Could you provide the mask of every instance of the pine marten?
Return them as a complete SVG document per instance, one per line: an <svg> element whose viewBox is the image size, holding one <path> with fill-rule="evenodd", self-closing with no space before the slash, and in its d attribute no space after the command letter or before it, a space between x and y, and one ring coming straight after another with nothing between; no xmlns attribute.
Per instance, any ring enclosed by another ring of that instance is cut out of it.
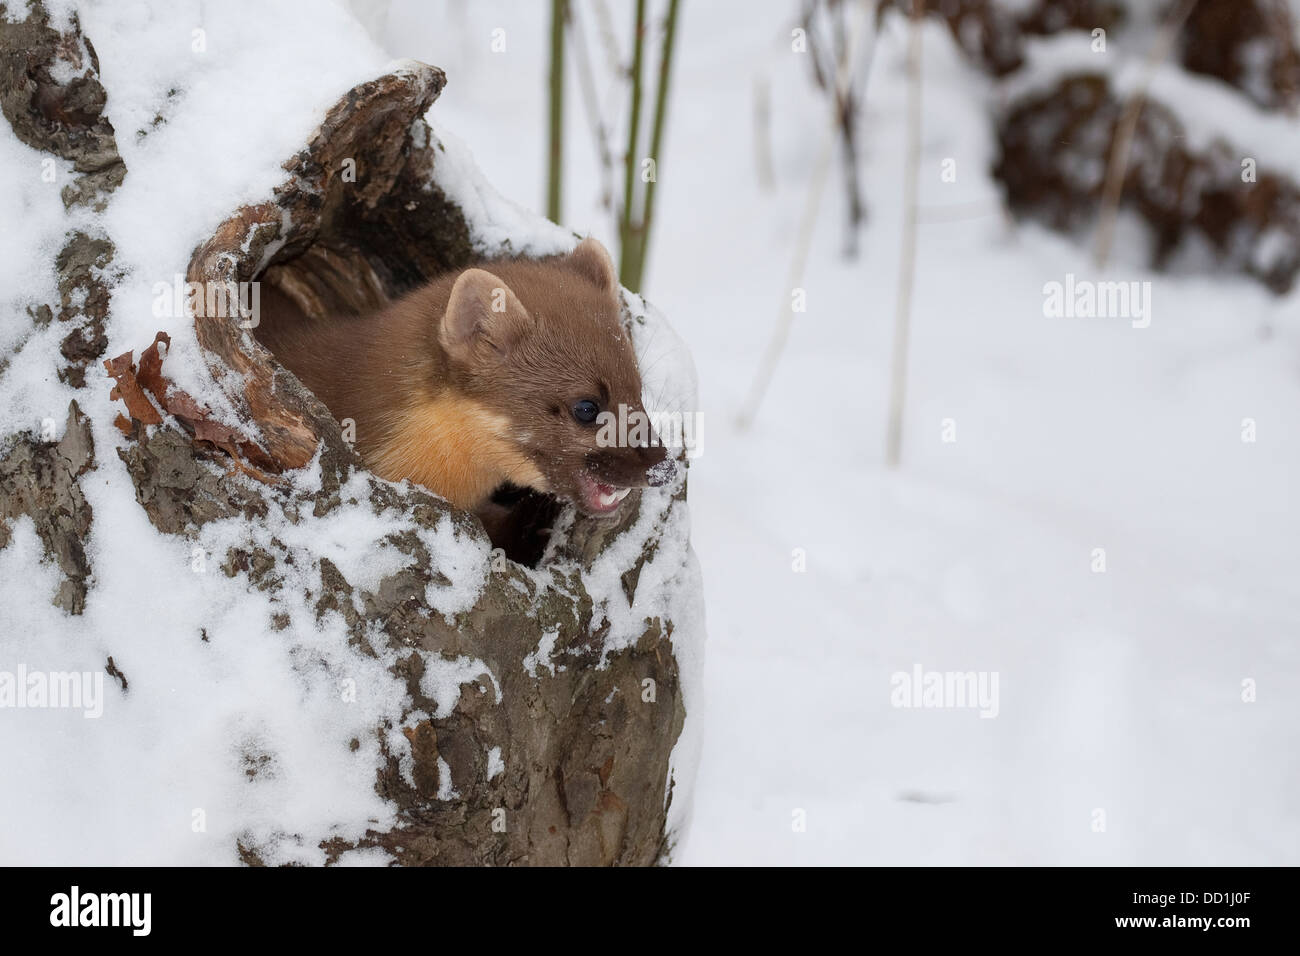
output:
<svg viewBox="0 0 1300 956"><path fill-rule="evenodd" d="M664 447L651 440L639 447L601 447L597 418L604 412L643 412L641 379L632 343L621 322L618 280L606 248L589 237L569 255L537 260L490 260L435 278L371 317L265 322L255 331L260 341L339 418L355 421L356 448L369 469L383 478L421 483L459 508L481 512L497 488L510 483L572 501L586 515L613 516L632 488L667 483L674 471Z"/></svg>

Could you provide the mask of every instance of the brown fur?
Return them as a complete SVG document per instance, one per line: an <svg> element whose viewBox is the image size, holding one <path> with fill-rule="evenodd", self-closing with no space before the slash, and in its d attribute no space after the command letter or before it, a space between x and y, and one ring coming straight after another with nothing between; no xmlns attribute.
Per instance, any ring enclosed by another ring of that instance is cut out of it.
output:
<svg viewBox="0 0 1300 956"><path fill-rule="evenodd" d="M577 423L570 412L574 402L587 398L614 412L620 403L641 412L641 381L632 345L621 323L617 282L606 250L589 238L571 255L542 260L493 260L434 279L374 316L316 321L268 321L257 329L258 338L339 418L355 421L357 450L374 473L392 480L410 479L428 487L463 509L479 509L498 486L508 482L580 501L578 475L581 471L604 483L622 487L646 486L647 470L666 458L663 447L597 448L595 427ZM283 312L288 302L268 289L267 312Z"/></svg>

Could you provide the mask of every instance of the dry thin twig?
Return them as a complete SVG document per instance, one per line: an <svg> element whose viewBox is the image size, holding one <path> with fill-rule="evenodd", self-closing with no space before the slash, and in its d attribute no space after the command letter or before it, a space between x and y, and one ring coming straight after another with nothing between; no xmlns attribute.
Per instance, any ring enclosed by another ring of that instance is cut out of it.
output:
<svg viewBox="0 0 1300 956"><path fill-rule="evenodd" d="M1166 21L1147 55L1142 79L1127 101L1116 130L1109 159L1100 208L1094 259L1098 268L1103 267L1109 257L1118 209L1129 164L1132 143L1145 102L1146 91L1155 71L1169 56L1179 31L1198 0L1184 0Z"/></svg>
<svg viewBox="0 0 1300 956"><path fill-rule="evenodd" d="M886 452L886 467L897 468L901 457L902 428L906 391L906 378L911 302L914 285L917 235L919 174L921 146L922 107L921 57L922 49L922 27L925 10L924 0L914 0L908 50L908 118L906 155L904 170L904 202L902 234L900 241L900 261L894 337L891 364L891 383Z"/></svg>
<svg viewBox="0 0 1300 956"><path fill-rule="evenodd" d="M601 182L601 202L605 208L613 210L614 177L615 161L610 145L609 127L604 119L583 27L579 20L579 5L572 2L569 6L568 26L570 31L581 92L599 162Z"/></svg>
<svg viewBox="0 0 1300 956"><path fill-rule="evenodd" d="M835 143L835 138L841 119L840 107L841 97L835 96L832 103L831 119L825 132L819 158L815 167L799 232L796 241L786 288L792 290L800 286ZM745 431L751 426L786 344L793 319L792 303L784 297L776 325L736 424L739 431ZM860 0L844 57L838 65L835 82L837 89L842 89L852 79L854 60L859 47L859 38L870 11L870 4L865 0Z"/></svg>
<svg viewBox="0 0 1300 956"><path fill-rule="evenodd" d="M770 85L766 74L757 74L754 83L754 121L753 126L754 138L755 162L759 186L765 192L770 192L774 187L774 179L771 140L771 106Z"/></svg>

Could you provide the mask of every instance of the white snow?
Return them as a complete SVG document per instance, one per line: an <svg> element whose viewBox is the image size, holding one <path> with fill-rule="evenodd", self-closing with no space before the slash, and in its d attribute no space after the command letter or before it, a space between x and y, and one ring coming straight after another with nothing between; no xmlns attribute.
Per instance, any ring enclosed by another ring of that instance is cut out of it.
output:
<svg viewBox="0 0 1300 956"><path fill-rule="evenodd" d="M535 678L539 676L539 669L543 668L550 673L555 673L556 667L552 659L559 632L558 628L550 628L544 632L535 650L524 657L523 666L529 676Z"/></svg>
<svg viewBox="0 0 1300 956"><path fill-rule="evenodd" d="M684 4L647 290L694 352L710 440L689 475L692 540L704 571L709 620L704 738L691 827L676 859L688 863L1300 863L1300 790L1294 734L1300 690L1296 601L1300 411L1298 292L1278 299L1247 278L1153 274L1146 269L1145 233L1122 220L1109 271L1092 269L1089 249L1037 228L1006 226L988 169L995 152L989 108L1007 95L963 63L944 27L925 27L923 207L902 469L882 468L903 178L905 25L890 16L871 71L862 145L869 220L857 261L842 260L842 182L833 168L804 280L808 298L752 432L733 427L779 305L826 113L788 36L796 10L779 0L760 4ZM498 190L538 209L544 196L546 5L438 5L398 0L375 29L391 55L421 56L447 68L450 82L433 113L464 140ZM1200 137L1219 130L1266 166L1295 169L1294 122L1262 113L1212 80L1158 75L1156 89ZM1096 281L1151 281L1152 325L1136 330L1127 319L1045 319L1042 286L1070 274ZM569 79L564 224L616 247L576 80ZM918 665L928 670L998 673L1000 712L890 707L890 676ZM752 87L759 72L770 74L774 192L759 189L753 157ZM1033 65L1098 66L1081 32L1077 58L1030 40ZM1107 54L1141 62L1145 37L1110 36ZM493 28L510 37L507 53L488 52ZM1257 442L1241 441L1244 418L1258 422ZM940 179L943 159L956 159L956 183ZM1242 702L1244 679L1257 681L1257 701ZM1091 571L1097 547L1106 549L1106 572ZM625 48L627 12L612 10ZM806 572L792 571L795 548L806 553ZM590 40L593 62L603 71L603 46ZM943 442L944 419L954 420L956 442ZM611 593L611 620L630 613ZM806 812L806 831L793 830L794 810Z"/></svg>
<svg viewBox="0 0 1300 956"><path fill-rule="evenodd" d="M0 429L61 431L73 395L92 422L97 465L81 482L95 516L87 548L95 574L83 616L71 617L49 603L61 579L43 553L30 518L8 522L12 540L0 553L0 671L103 673L110 653L130 684L104 679L103 719L84 720L79 709L5 709L0 715L0 747L22 770L0 783L0 813L17 825L0 836L0 858L41 864L235 863L237 842L271 862L322 863L321 837L351 839L392 822L392 810L374 791L382 757L374 729L387 724L386 746L410 781L410 742L402 731L418 721L403 681L390 672L398 656L373 634L374 657L356 648L339 613L316 614L322 561L329 559L359 593L412 562L396 541L413 533L437 560L425 602L449 622L475 605L491 573L489 549L444 518L429 530L392 511L376 512L360 474L340 490L341 505L322 519L273 508L263 520L232 518L208 523L192 538L159 535L148 523L117 453L124 441L111 422L120 409L101 366L87 370L88 387L76 394L53 375L65 323L33 327L26 308L59 300L51 264L71 228L114 238L108 356L147 346L161 326L172 335L165 373L230 422L239 420L199 356L191 322L155 316L153 287L184 273L193 247L241 202L264 199L286 176L280 164L297 151L329 105L356 83L405 66L374 45L343 2L226 3L215 7L82 0L57 6L61 23L75 11L97 50L119 147L130 172L102 214L64 210L59 196L72 168L24 145L0 123L0 165L13 187L0 194L0 217L23 228L0 231L0 347L19 352L0 378ZM468 151L439 124L438 184L464 207L479 249L544 254L570 250L579 237L506 200L477 172ZM470 686L500 698L500 682L482 660L425 655L421 687L437 718L447 717ZM272 594L256 588L248 573L223 571L231 547L270 551L286 584ZM683 358L679 347L664 352L659 390L669 402L689 379L670 367ZM292 480L301 493L322 488L315 461ZM646 572L667 574L683 554L665 549ZM461 796L441 762L439 800ZM373 865L383 854L346 853L345 863ZM533 573L541 587L563 587L562 574ZM491 777L505 770L499 747L488 756ZM658 316L646 321L675 343ZM697 637L686 620L676 641Z"/></svg>
<svg viewBox="0 0 1300 956"><path fill-rule="evenodd" d="M1300 861L1300 788L1295 742L1300 676L1296 486L1300 485L1300 292L1277 298L1246 278L1148 272L1141 229L1122 228L1108 271L1093 270L1086 247L1034 227L1008 227L997 208L989 107L1008 93L969 71L943 28L926 26L921 229L902 469L882 467L903 180L905 29L889 16L872 66L861 148L869 219L857 261L843 260L839 170L833 168L803 284L808 299L752 431L735 428L784 286L826 112L800 56L789 51L790 3L684 4L647 291L694 353L710 441L689 472L692 554L667 532L636 593L676 594L671 607L628 605L610 557L585 575L617 648L646 613L670 612L690 717L673 762L682 779L672 805L679 863L1295 864ZM368 735L406 701L387 664L352 652L337 614L316 621L308 598L281 606L219 571L219 554L195 573L188 543L151 534L117 457L107 378L93 369L86 397L101 465L83 482L96 514L91 546L97 576L84 616L72 619L47 603L59 582L26 520L0 555L0 626L6 654L48 669L99 670L110 652L132 682L125 696L108 680L104 720L61 711L4 713L0 747L23 772L0 785L3 860L40 863L231 862L241 826L272 861L320 859L283 834L332 826L345 837L387 819L372 786L379 756ZM438 180L472 214L480 247L560 252L588 233L617 248L574 78L569 86L565 228L538 226L544 170L545 4L366 1L364 30L340 3L233 1L197 7L100 2L75 4L99 54L129 176L103 217L128 277L114 292L109 355L153 341L149 289L184 268L194 244L239 200L263 196L326 106L395 57L414 57L446 68L450 84L429 115L445 148ZM23 307L56 299L50 263L70 223L39 159L0 123L0 218L25 225L0 237L0 346L27 343L0 383L2 430L64 418L70 392L49 374L63 329L31 329ZM1267 168L1296 169L1295 129L1207 79L1158 74L1155 90L1201 138L1221 131ZM1065 278L1153 283L1153 321L1044 318L1042 287ZM891 707L891 675L916 668L998 675L998 717L968 709ZM386 519L345 507L340 533L312 521L339 567L397 566ZM770 73L774 191L759 189L754 169L751 95L758 72ZM168 372L197 392L207 381L189 330L177 322ZM483 556L459 550L444 611L465 607ZM290 596L315 585L305 544L277 518L268 527L299 560ZM637 347L651 355L668 330L649 307ZM684 362L663 386L675 401L694 400ZM692 586L704 568L710 649L701 659L704 613ZM1066 53L1031 41L1031 56L1067 68ZM452 679L425 674L441 711ZM1145 49L1110 40L1109 49L1138 62ZM647 515L667 507L668 491L649 492ZM387 740L399 758L410 746L397 726ZM638 547L651 518L615 547ZM344 704L336 687L350 678L360 693ZM286 632L268 630L272 613L290 614ZM957 182L939 178L946 158L956 159ZM206 55L190 49L198 27L206 30ZM505 30L506 51L490 52L494 29ZM217 524L203 532L215 552L224 530ZM273 58L253 38L278 36Z"/></svg>
<svg viewBox="0 0 1300 956"><path fill-rule="evenodd" d="M461 685L473 682L480 676L486 676L495 694L496 701L500 703L501 695L499 682L483 661L465 656L454 659L432 659L426 662L426 669L421 678L421 692L436 702L436 708L432 716L439 719L448 717L454 712L462 691ZM486 693L486 687L479 685L480 693Z"/></svg>
<svg viewBox="0 0 1300 956"><path fill-rule="evenodd" d="M418 534L430 554L442 556L437 569L448 579L448 583L432 582L425 591L429 606L439 608L449 621L456 613L472 608L482 592L490 569L491 551L486 541L472 538L456 529L450 516L444 515L433 529L418 528Z"/></svg>

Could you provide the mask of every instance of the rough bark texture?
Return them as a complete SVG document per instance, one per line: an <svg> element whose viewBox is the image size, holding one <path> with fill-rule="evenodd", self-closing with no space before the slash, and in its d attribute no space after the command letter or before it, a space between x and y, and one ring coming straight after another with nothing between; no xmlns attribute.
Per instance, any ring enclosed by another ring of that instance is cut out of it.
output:
<svg viewBox="0 0 1300 956"><path fill-rule="evenodd" d="M102 210L109 194L123 181L126 170L117 149L113 127L103 115L106 93L98 78L98 61L91 43L82 36L74 16L69 32L54 30L41 4L32 5L24 19L9 21L12 11L0 2L0 110L21 142L52 155L48 170L59 176L52 157L71 162L76 176L61 189L64 206L90 205ZM55 443L30 435L9 435L0 458L0 546L7 545L10 535L6 521L24 513L32 518L48 557L55 562L64 576L53 602L74 615L83 611L92 570L84 550L93 515L77 481L95 462L90 427L74 400L70 405L64 438ZM102 355L107 343L104 327L110 297L104 276L110 275L114 248L109 240L74 230L55 259L60 301L31 310L32 321L39 326L55 320L70 327L59 349L67 363L56 371L62 381L76 388L85 387L85 369ZM72 77L60 83L51 71Z"/></svg>
<svg viewBox="0 0 1300 956"><path fill-rule="evenodd" d="M646 617L640 639L611 652L581 571L636 520L641 502L631 499L619 523L565 519L548 538L541 568L502 562L487 574L477 603L450 622L425 603L426 586L441 579L444 559L411 533L391 542L412 560L369 592L354 586L329 559L313 558L320 584L306 595L317 617L341 616L359 653L374 653L378 643L399 653L396 675L410 690L411 707L399 717L414 756L407 774L387 751L374 787L395 809L398 824L350 843L311 832L290 835L295 841L322 846L331 861L355 847L380 847L402 864L653 864L665 854L670 755L686 717L669 619ZM265 202L235 210L193 254L187 278L201 283L259 280L275 284L311 315L348 308L361 312L472 256L465 219L430 178L440 147L422 118L446 80L437 68L414 64L352 90L333 108L302 151L285 164L288 179ZM362 468L330 413L254 339L237 317L197 317L196 330L214 376L258 430L265 453L287 474L319 457L321 489L309 494L278 478L262 484L232 470L230 458L195 435L180 416L150 427L122 417L127 440L117 451L143 510L159 533L192 538L211 520L326 517L341 504L343 482ZM73 162L85 174L64 200L104 196L125 174L102 109L106 93L94 78L94 53L77 32L58 34L38 4L26 21L0 24L0 99L5 116L23 141ZM21 434L0 447L0 548L9 544L9 519L28 514L65 579L55 601L74 615L82 611L93 575L84 545L92 517L76 481L95 462L89 426L73 403L65 436L57 444ZM104 350L112 238L76 234L58 258L61 301L36 311L34 320L71 323L62 377L76 388ZM377 515L397 511L425 529L451 518L462 534L485 539L478 521L418 487L397 487L366 475L366 497ZM218 558L225 575L273 595L287 588L284 568L295 557L275 539L268 549L251 536ZM493 674L462 685L458 707L441 718L419 682L428 662L463 656L480 659ZM80 50L88 60L87 75L62 88L49 77L49 60ZM660 542L651 534L621 580L630 602ZM547 633L555 635L552 666L527 666ZM243 861L256 866L269 854L252 838L237 847ZM498 747L504 768L489 779L488 754ZM457 794L440 799L444 772L449 771ZM303 625L286 615L275 617L271 630ZM268 756L248 756L250 780Z"/></svg>
<svg viewBox="0 0 1300 956"><path fill-rule="evenodd" d="M61 33L49 26L49 17L40 4L34 6L23 21L6 22L6 5L0 2L0 110L21 142L73 164L74 181L62 187L61 196L66 207L88 205L102 211L111 192L124 180L126 168L118 152L113 126L102 114L107 95L98 78L99 64L92 45L80 32L75 15L68 33ZM57 310L43 309L32 317L40 324L54 317L70 326L60 349L67 363L57 371L61 380L77 388L85 386L85 369L101 357L107 345L104 324L109 297L104 275L110 273L115 247L106 237L73 232L56 260L61 301ZM57 179L59 172L52 164L41 172ZM58 65L60 75L73 77L61 84L52 73Z"/></svg>
<svg viewBox="0 0 1300 956"><path fill-rule="evenodd" d="M83 495L77 480L94 464L94 445L89 424L74 401L70 405L64 436L58 441L43 441L31 435L13 436L11 443L0 455L0 547L7 546L10 539L9 521L21 515L31 517L46 554L61 570L62 580L52 602L72 614L80 614L84 608L91 569L85 550L85 542L92 520L92 510Z"/></svg>
<svg viewBox="0 0 1300 956"><path fill-rule="evenodd" d="M118 152L113 126L102 114L107 95L98 78L99 64L93 46L81 33L74 14L71 29L65 34L52 28L42 4L36 4L25 19L14 23L5 22L13 12L0 2L0 109L18 138L26 144L71 162L79 176L61 192L66 206L92 203L101 210L106 200L100 192L109 192L121 183L127 171ZM58 64L81 74L62 84L52 74Z"/></svg>

